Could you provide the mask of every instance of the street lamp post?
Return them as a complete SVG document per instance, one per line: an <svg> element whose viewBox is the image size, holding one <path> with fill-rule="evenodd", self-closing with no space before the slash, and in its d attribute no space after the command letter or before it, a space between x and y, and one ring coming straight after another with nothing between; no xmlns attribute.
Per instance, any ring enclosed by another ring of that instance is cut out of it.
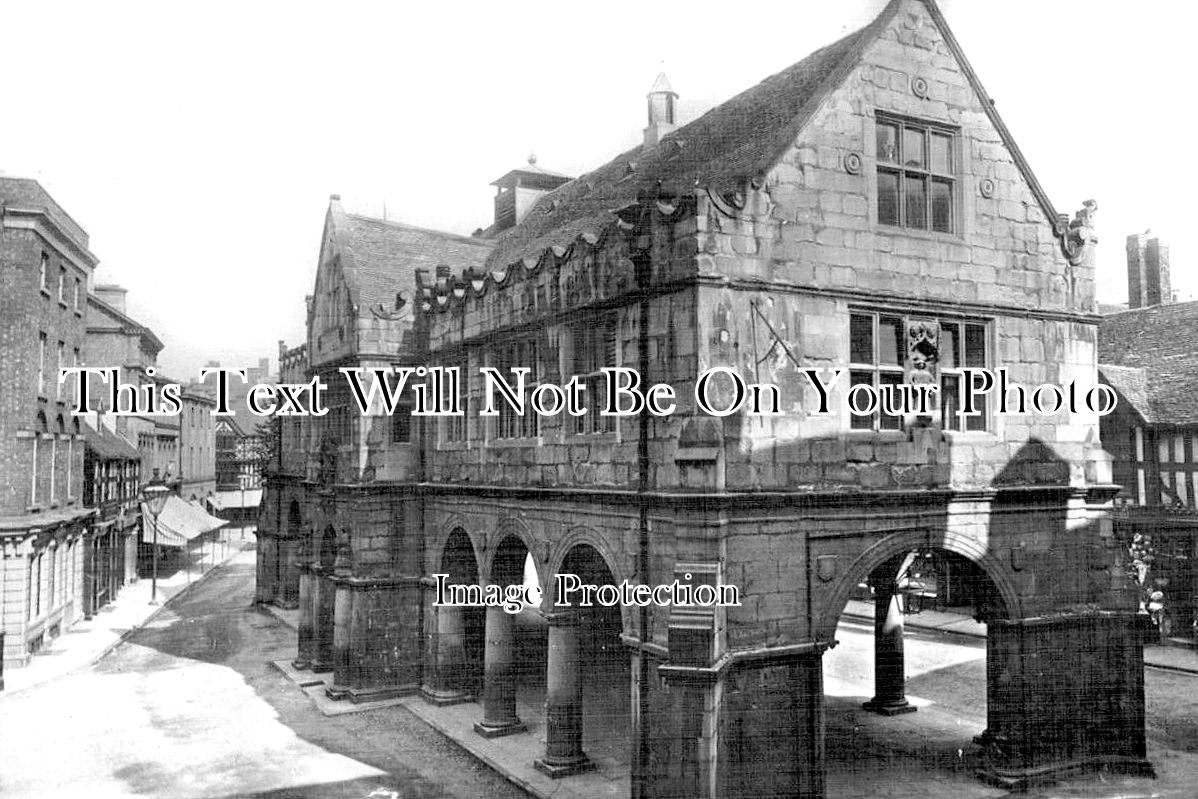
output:
<svg viewBox="0 0 1198 799"><path fill-rule="evenodd" d="M142 489L142 497L147 509L151 512L153 523L152 564L152 579L150 604L157 604L158 548L158 520L171 491L159 477L159 470L154 468L152 480Z"/></svg>

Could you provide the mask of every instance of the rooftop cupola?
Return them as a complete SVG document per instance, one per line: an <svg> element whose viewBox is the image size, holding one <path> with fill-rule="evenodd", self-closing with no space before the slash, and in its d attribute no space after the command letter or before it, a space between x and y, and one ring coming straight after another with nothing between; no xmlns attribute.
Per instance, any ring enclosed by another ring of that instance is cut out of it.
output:
<svg viewBox="0 0 1198 799"><path fill-rule="evenodd" d="M676 126L676 102L678 95L672 88L666 75L663 71L657 77L648 95L648 124L644 131L644 145L646 149L656 146L664 136L673 131Z"/></svg>
<svg viewBox="0 0 1198 799"><path fill-rule="evenodd" d="M527 165L513 170L491 183L498 189L494 199L494 231L499 232L520 223L541 196L570 181L570 177L537 166L536 156L530 154L527 160Z"/></svg>

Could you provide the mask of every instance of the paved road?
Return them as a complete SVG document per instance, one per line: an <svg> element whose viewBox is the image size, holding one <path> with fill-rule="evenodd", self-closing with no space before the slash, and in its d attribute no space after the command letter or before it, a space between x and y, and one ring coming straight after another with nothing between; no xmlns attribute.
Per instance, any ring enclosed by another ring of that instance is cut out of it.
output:
<svg viewBox="0 0 1198 799"><path fill-rule="evenodd" d="M886 719L860 710L860 703L873 693L872 624L842 618L837 634L840 644L824 657L829 797L898 797L902 796L995 797L1008 795L976 781L971 738L985 728L985 640L907 629L905 643L908 700L919 708L918 713ZM1198 676L1147 669L1145 675L1149 753L1161 779L1082 778L1032 794L1055 797L1155 796L1193 799L1198 777Z"/></svg>
<svg viewBox="0 0 1198 799"><path fill-rule="evenodd" d="M248 552L220 570L97 665L48 684L0 700L0 797L167 797L171 799L240 797L334 799L433 799L443 797L524 799L525 795L468 756L399 707L329 718L321 716L306 697L267 663L293 654L294 632L273 618L251 609L254 553Z"/></svg>
<svg viewBox="0 0 1198 799"><path fill-rule="evenodd" d="M444 797L522 799L525 795L468 757L399 707L329 718L323 717L297 688L267 664L292 655L295 632L252 608L253 552L220 571L98 664L52 683L0 699L0 797L154 797L218 799L241 797L317 799L433 799ZM887 720L859 710L872 688L872 640L870 627L846 619L838 632L841 643L824 658L829 797L998 797L1007 795L976 781L969 740L984 727L984 645L978 640L907 631L908 693L920 712ZM1132 796L1193 797L1198 770L1198 677L1148 670L1146 682L1152 759L1162 774L1160 781L1090 778L1031 795L1049 797Z"/></svg>

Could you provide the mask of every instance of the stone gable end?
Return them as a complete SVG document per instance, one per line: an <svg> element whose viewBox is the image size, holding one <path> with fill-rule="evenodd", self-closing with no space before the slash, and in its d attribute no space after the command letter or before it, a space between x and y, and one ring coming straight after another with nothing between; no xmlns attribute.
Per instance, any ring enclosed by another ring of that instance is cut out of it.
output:
<svg viewBox="0 0 1198 799"><path fill-rule="evenodd" d="M922 1L906 0L886 27L866 46L855 69L825 99L796 142L768 175L765 184L769 216L780 224L772 250L775 276L788 280L935 299L1061 311L1092 312L1094 305L1094 275L1083 267L1068 267L1042 207L991 120L951 47ZM956 132L953 233L931 233L878 224L878 191L875 125L878 114L943 126Z"/></svg>

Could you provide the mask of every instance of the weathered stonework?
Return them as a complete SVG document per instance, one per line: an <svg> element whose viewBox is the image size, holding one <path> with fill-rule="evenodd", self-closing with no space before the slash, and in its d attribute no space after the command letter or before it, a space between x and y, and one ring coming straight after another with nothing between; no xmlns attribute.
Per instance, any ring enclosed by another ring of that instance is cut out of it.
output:
<svg viewBox="0 0 1198 799"><path fill-rule="evenodd" d="M999 417L989 408L977 430L945 420L857 430L844 406L847 382L832 393L833 414L821 415L799 369L845 367L852 361L853 314L895 315L931 324L973 325L975 356L1021 383L1095 384L1093 203L1071 221L1058 219L930 1L894 0L876 22L642 151L636 163L619 159L546 195L515 228L496 239L485 262L415 272L410 330L354 305L345 313L311 314L307 375L329 375L339 363L462 366L467 410L463 418L414 420L410 441L390 445L377 414L349 424L346 437L328 441L328 420L300 432L307 467L273 483L280 496L295 491L311 566L300 579L300 661L332 664L335 692L421 690L430 702L480 701L479 734L523 734L514 699L523 634L501 611L468 619L431 603L432 574L501 587L523 582L530 562L546 594L539 610L547 648L546 752L537 767L558 778L589 767L580 743L588 715L631 707L628 729L634 796L824 795L822 659L851 591L885 564L915 550L945 550L972 561L990 580L977 610L991 625L986 778L1012 786L1080 768L1146 769L1135 603L1105 513L1114 491L1093 413ZM482 417L479 366L530 366L535 381L557 383L619 364L676 389L678 410L663 418ZM878 114L953 131L951 233L905 228L878 220ZM692 608L623 608L616 619L577 618L553 592L554 576L581 569L601 580L654 585L697 578L739 587L742 605L701 613ZM780 387L783 415L712 417L697 410L691 394L701 372L717 365ZM579 654L588 635L624 647L630 692L620 708L586 708L579 687L599 661ZM334 204L312 308L339 296L338 273L352 288L352 237L339 243ZM795 121L761 133L744 122L763 106L795 108ZM736 117L744 142L720 139L720 113ZM1030 724L1032 701L1052 717ZM1068 688L1084 667L1090 689ZM399 251L394 261L406 268L416 256Z"/></svg>

